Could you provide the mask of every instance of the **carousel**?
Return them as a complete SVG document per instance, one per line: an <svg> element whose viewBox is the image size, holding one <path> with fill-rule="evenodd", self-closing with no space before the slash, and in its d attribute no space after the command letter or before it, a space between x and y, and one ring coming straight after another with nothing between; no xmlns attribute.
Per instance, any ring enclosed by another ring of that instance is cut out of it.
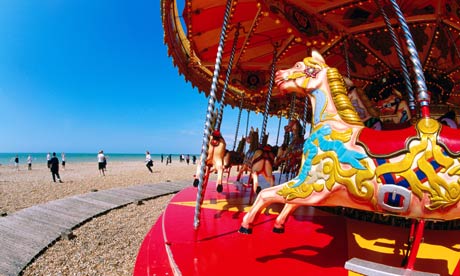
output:
<svg viewBox="0 0 460 276"><path fill-rule="evenodd" d="M289 1L260 0L190 1L161 0L161 7L165 42L173 62L181 75L208 98L201 153L196 174L189 187L176 194L146 236L138 253L133 275L460 275L460 178L460 132L458 128L460 97L460 2L451 0L428 1L382 0L354 1L345 0ZM235 141L225 141L220 130L225 108L238 108L239 112ZM263 124L247 130L243 140L237 141L242 110L263 114ZM283 140L270 145L267 135L267 120L288 119Z"/></svg>

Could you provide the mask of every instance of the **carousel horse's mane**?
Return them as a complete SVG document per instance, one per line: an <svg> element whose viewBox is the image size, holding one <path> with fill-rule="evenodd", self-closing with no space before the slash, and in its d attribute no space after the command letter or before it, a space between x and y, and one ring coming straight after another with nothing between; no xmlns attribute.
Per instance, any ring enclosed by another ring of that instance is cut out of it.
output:
<svg viewBox="0 0 460 276"><path fill-rule="evenodd" d="M345 122L349 124L354 125L364 126L360 118L347 95L347 91L345 87L344 81L341 75L336 68L329 68L327 72L327 76L332 98L339 115ZM308 66L310 64L304 63Z"/></svg>

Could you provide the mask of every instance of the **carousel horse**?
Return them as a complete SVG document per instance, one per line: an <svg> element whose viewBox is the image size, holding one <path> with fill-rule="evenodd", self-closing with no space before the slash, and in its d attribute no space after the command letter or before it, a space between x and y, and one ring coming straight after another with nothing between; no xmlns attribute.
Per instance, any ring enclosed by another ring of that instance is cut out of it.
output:
<svg viewBox="0 0 460 276"><path fill-rule="evenodd" d="M314 51L311 56L299 62L291 69L281 70L276 73L275 81L280 90L305 94L310 97L313 111L312 130L303 147L302 163L298 176L280 185L265 189L260 192L251 208L243 218L239 232L248 234L252 233L253 222L262 209L273 203L285 203L284 207L276 219L274 225L274 232L284 233L284 224L289 214L299 206L339 206L414 219L423 230L424 220L451 220L460 218L460 131L448 127L431 118L422 118L406 129L378 131L365 127L349 100L342 78L337 69L328 67L323 58L318 52Z"/></svg>
<svg viewBox="0 0 460 276"><path fill-rule="evenodd" d="M410 124L411 118L411 112L409 107L407 103L403 98L401 92L393 88L391 95L385 99L377 101L377 107L380 111L380 118L383 122L384 126L390 127L394 129L399 128L396 126L406 127Z"/></svg>
<svg viewBox="0 0 460 276"><path fill-rule="evenodd" d="M382 122L380 119L380 112L374 106L371 100L367 96L363 90L356 87L352 81L348 78L344 77L345 84L348 92L347 94L352 104L365 126L377 130L382 130Z"/></svg>
<svg viewBox="0 0 460 276"><path fill-rule="evenodd" d="M285 150L277 153L275 160L275 166L278 167L278 166L282 167L282 173L285 173L287 175L295 175L300 167L300 165L302 154L302 148L304 141L304 131L300 121L296 119L291 119L285 128L285 132L290 134L289 137L289 142Z"/></svg>
<svg viewBox="0 0 460 276"><path fill-rule="evenodd" d="M206 168L204 180L206 184L211 172L217 172L217 176L216 189L219 193L223 191L222 181L224 166L224 157L226 150L226 143L219 130L212 131L208 145L208 153L207 158L205 162ZM197 187L199 183L200 170L201 166L201 160L198 162L196 174L195 173L194 178L193 186Z"/></svg>
<svg viewBox="0 0 460 276"><path fill-rule="evenodd" d="M250 132L246 140L249 145L249 148L245 155L244 163L237 176L237 181L239 182L244 171L249 171L250 173L249 181L252 181L254 192L258 193L261 191L261 187L258 184L258 177L261 173L272 188L274 185L274 177L272 173L274 159L275 157L269 145L266 145L262 147L259 147L258 136L258 129L254 130L251 126Z"/></svg>
<svg viewBox="0 0 460 276"><path fill-rule="evenodd" d="M242 138L239 142L236 150L234 151L229 151L227 150L224 156L224 170L226 171L227 175L227 182L231 172L231 168L234 166L237 166L237 171L239 171L241 165L242 167L244 160L244 147L246 142L246 138L242 136Z"/></svg>

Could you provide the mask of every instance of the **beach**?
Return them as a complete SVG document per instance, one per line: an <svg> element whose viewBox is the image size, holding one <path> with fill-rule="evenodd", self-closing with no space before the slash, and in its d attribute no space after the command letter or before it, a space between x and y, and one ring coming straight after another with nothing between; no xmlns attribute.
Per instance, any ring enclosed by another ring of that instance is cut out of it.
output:
<svg viewBox="0 0 460 276"><path fill-rule="evenodd" d="M68 240L59 240L53 245L47 249L30 265L25 270L23 275L132 275L138 250L145 236L163 211L172 196L168 195L146 201L142 205L131 204L122 208L113 210L82 225L73 231L75 238ZM154 161L153 173L150 173L143 162L135 161L116 161L108 163L105 177L99 174L96 162L67 163L65 169L60 168L60 175L63 183L53 182L50 171L45 164L32 164L32 170L28 170L27 165L21 164L18 172L13 166L5 165L0 166L0 211L10 214L27 207L70 196L87 193L93 191L152 183L180 180L189 180L192 184L197 165L182 163L173 159L171 164L167 165L158 161Z"/></svg>

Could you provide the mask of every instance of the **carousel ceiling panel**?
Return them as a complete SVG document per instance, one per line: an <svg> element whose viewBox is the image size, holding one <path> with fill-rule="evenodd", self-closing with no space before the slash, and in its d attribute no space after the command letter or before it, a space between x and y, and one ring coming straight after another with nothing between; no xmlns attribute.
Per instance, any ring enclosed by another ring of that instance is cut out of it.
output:
<svg viewBox="0 0 460 276"><path fill-rule="evenodd" d="M224 50L222 56L219 87L222 88L229 62L234 62L225 103L234 106L238 105L243 94L246 108L261 111L268 94L273 56L276 49L276 69L284 69L292 66L316 49L321 52L330 66L335 67L345 76L349 74L355 84L362 87L371 99L377 100L388 96L393 88L404 90L401 62L405 62L412 73L412 65L409 60L404 36L391 3L386 0L257 0L234 0L226 27ZM432 103L459 104L460 74L459 70L460 62L460 2L452 0L397 0L407 21L423 67L428 89L432 96ZM184 63L178 68L182 74L202 91L209 93L227 2L222 0L186 0L183 11L178 11L184 21L174 20L175 16L168 7L174 7L175 0L162 0L166 42L170 48L182 47L184 57L177 56L181 51L171 51L175 61ZM290 100L279 96L278 90L274 86L270 114L285 114L290 106ZM402 50L403 60L399 59L392 36L382 14L382 8L388 17ZM188 45L176 45L183 42L176 33L168 34L165 30L178 30L178 22L182 23ZM230 56L236 38L235 55ZM306 100L298 98L298 103ZM299 106L297 112L303 112ZM218 99L222 94L218 91Z"/></svg>

